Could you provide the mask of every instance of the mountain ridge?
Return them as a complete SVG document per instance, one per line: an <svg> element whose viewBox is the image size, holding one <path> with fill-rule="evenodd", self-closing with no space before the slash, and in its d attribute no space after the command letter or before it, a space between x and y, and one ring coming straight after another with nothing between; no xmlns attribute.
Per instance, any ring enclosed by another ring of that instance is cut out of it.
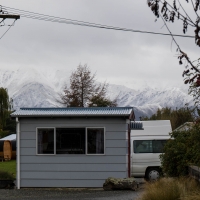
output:
<svg viewBox="0 0 200 200"><path fill-rule="evenodd" d="M67 70L42 70L44 71L28 68L21 68L14 70L0 70L0 81L1 87L7 88L9 95L13 100L13 105L14 109L18 109L21 107L63 107L58 101L59 99L59 95L63 90L66 84L70 85L69 84L69 78L71 73ZM138 120L140 116L150 116L156 112L158 108L160 109L164 107L178 108L183 107L187 104L192 107L192 97L188 95L185 88L173 87L159 88L151 87L148 85L137 88L132 89L122 85L109 84L108 91L108 96L112 99L117 97L118 101L118 106L129 106L134 107L136 118Z"/></svg>

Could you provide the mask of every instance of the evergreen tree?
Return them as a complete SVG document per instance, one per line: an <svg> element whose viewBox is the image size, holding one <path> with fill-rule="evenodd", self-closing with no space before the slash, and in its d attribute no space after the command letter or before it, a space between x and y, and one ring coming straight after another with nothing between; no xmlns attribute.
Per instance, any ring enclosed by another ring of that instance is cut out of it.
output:
<svg viewBox="0 0 200 200"><path fill-rule="evenodd" d="M1 86L0 91L0 128L3 130L6 125L6 121L9 116L10 107L9 96L6 88L2 88Z"/></svg>
<svg viewBox="0 0 200 200"><path fill-rule="evenodd" d="M112 107L116 107L117 105L117 101L116 99L113 101L107 98L97 95L98 96L94 96L92 97L90 102L88 106L91 107L95 106L95 105L99 107L108 107L106 106Z"/></svg>
<svg viewBox="0 0 200 200"><path fill-rule="evenodd" d="M117 105L116 100L112 101L106 96L108 84L105 83L101 84L97 84L95 78L95 74L92 74L90 70L87 65L81 66L83 65L79 65L76 71L72 72L71 76L70 77L70 87L66 86L61 97L61 103L68 107L80 107L97 106L102 107L111 106L115 106Z"/></svg>

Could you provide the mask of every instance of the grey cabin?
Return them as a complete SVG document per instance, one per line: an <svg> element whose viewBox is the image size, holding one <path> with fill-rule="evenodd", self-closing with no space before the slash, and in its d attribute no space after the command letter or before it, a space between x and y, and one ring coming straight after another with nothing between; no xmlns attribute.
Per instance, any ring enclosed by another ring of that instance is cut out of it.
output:
<svg viewBox="0 0 200 200"><path fill-rule="evenodd" d="M11 117L16 118L17 126L17 188L26 187L102 187L107 177L125 178L130 177L130 121L134 119L133 107L92 107L90 108L23 108L11 114Z"/></svg>

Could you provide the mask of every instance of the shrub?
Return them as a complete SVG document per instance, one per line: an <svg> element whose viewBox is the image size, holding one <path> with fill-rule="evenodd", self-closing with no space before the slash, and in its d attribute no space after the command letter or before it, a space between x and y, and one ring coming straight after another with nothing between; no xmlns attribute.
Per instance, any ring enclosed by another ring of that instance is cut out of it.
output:
<svg viewBox="0 0 200 200"><path fill-rule="evenodd" d="M164 148L163 153L160 157L163 171L167 176L173 176L171 177L180 176L184 176L188 174L188 165L192 164L196 165L200 165L200 135L199 133L200 129L200 125L196 123L192 128L187 130L188 131L175 131L171 133L171 139L166 143Z"/></svg>
<svg viewBox="0 0 200 200"><path fill-rule="evenodd" d="M163 178L153 183L147 183L144 192L139 200L190 200L195 200L190 197L196 197L200 195L199 183L197 183L194 179L188 178ZM197 200L200 200L198 199L200 198L196 199Z"/></svg>
<svg viewBox="0 0 200 200"><path fill-rule="evenodd" d="M186 196L180 199L181 200L200 200L200 193L199 192L195 192L189 195L186 195Z"/></svg>
<svg viewBox="0 0 200 200"><path fill-rule="evenodd" d="M9 131L4 131L0 130L0 138L3 138L9 135Z"/></svg>
<svg viewBox="0 0 200 200"><path fill-rule="evenodd" d="M0 180L14 180L15 179L13 175L11 173L7 172L1 170L0 173Z"/></svg>

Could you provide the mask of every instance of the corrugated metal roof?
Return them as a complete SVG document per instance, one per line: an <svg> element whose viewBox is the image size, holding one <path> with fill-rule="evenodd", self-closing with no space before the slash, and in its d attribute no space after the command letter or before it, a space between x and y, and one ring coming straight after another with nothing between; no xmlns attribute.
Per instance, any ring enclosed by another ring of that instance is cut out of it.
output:
<svg viewBox="0 0 200 200"><path fill-rule="evenodd" d="M131 124L131 130L143 130L144 128L143 127L143 123L139 121L140 122L132 121Z"/></svg>
<svg viewBox="0 0 200 200"><path fill-rule="evenodd" d="M16 134L12 134L10 135L0 139L1 140L16 140Z"/></svg>
<svg viewBox="0 0 200 200"><path fill-rule="evenodd" d="M24 116L22 117L41 116L131 116L129 115L133 113L133 108L131 107L94 107L82 108L78 107L74 108L71 107L67 108L21 108L10 115L13 117Z"/></svg>

